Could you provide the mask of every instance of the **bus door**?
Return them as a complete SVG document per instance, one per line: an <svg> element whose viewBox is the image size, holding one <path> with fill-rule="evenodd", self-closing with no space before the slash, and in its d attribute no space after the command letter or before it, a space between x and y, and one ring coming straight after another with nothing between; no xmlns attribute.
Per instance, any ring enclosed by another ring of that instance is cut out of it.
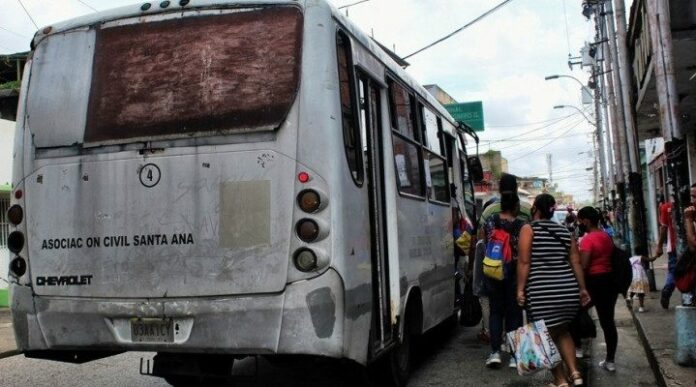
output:
<svg viewBox="0 0 696 387"><path fill-rule="evenodd" d="M377 355L389 346L393 338L393 332L391 322L391 312L386 224L386 199L384 189L384 160L381 118L381 103L380 99L382 87L377 83L364 74L359 74L359 94L361 111L360 115L366 166L367 186L369 197L371 251L372 271L372 322L370 340L370 350L373 355Z"/></svg>

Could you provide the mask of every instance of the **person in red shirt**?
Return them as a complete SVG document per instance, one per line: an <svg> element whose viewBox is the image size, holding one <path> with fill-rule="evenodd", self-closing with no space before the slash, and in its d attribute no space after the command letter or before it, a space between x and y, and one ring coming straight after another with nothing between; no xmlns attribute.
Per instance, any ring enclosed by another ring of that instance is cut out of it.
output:
<svg viewBox="0 0 696 387"><path fill-rule="evenodd" d="M579 210L577 215L578 221L586 233L579 243L581 261L585 274L585 282L593 305L596 309L605 338L607 349L606 358L598 364L607 371L614 372L616 369L614 360L618 343L618 336L614 318L614 310L618 294L615 289L611 263L611 257L614 246L611 237L599 227L600 214L595 208L588 206Z"/></svg>
<svg viewBox="0 0 696 387"><path fill-rule="evenodd" d="M674 272L677 260L676 245L676 235L672 218L672 208L673 206L671 202L666 202L663 198L659 207L659 221L660 227L658 243L656 249L655 256L660 257L663 253L663 247L666 243L667 247L668 263L668 269L665 280L665 283L661 292L660 304L664 309L668 309L669 305L669 301L675 288Z"/></svg>

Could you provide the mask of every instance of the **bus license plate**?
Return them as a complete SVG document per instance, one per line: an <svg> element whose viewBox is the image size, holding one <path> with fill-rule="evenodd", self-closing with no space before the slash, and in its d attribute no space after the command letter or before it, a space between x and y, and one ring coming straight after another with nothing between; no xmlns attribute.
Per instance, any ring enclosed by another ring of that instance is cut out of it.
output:
<svg viewBox="0 0 696 387"><path fill-rule="evenodd" d="M174 343L173 326L173 321L170 319L133 319L131 322L131 338L133 342L171 343Z"/></svg>

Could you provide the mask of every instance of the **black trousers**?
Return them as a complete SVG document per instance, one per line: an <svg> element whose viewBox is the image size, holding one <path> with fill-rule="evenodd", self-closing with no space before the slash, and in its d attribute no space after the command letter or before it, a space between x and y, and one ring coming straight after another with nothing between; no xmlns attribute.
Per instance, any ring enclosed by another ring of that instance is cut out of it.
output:
<svg viewBox="0 0 696 387"><path fill-rule="evenodd" d="M596 309L607 347L606 360L614 363L618 342L618 336L614 316L614 312L618 294L615 289L613 275L609 272L608 274L592 275L587 275L585 278L586 286L592 300L592 304ZM577 336L577 332L573 332L574 340L578 347L580 342Z"/></svg>

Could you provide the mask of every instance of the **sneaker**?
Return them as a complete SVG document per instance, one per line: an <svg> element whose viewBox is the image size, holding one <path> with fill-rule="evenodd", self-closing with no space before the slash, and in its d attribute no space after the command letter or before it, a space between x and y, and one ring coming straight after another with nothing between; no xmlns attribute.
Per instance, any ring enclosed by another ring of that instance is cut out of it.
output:
<svg viewBox="0 0 696 387"><path fill-rule="evenodd" d="M645 309L643 307L639 307L638 312L641 313L645 312Z"/></svg>
<svg viewBox="0 0 696 387"><path fill-rule="evenodd" d="M610 372L614 372L616 371L616 367L614 362L602 361L600 361L599 364L600 367Z"/></svg>
<svg viewBox="0 0 696 387"><path fill-rule="evenodd" d="M501 364L501 358L500 353L496 351L497 352L492 352L488 357L486 361L486 367L493 368L499 368Z"/></svg>
<svg viewBox="0 0 696 387"><path fill-rule="evenodd" d="M514 369L518 368L517 367L517 364L514 356L511 356L509 360L509 362L508 367Z"/></svg>
<svg viewBox="0 0 696 387"><path fill-rule="evenodd" d="M663 309L668 309L669 307L669 297L663 294L660 298L660 303Z"/></svg>
<svg viewBox="0 0 696 387"><path fill-rule="evenodd" d="M585 356L584 355L582 348L577 348L576 346L575 351L576 359L581 359Z"/></svg>

